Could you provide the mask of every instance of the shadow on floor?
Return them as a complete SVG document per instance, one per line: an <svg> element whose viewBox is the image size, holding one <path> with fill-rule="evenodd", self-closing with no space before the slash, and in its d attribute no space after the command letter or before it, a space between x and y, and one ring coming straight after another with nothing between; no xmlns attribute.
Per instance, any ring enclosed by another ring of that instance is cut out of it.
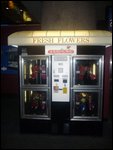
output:
<svg viewBox="0 0 113 150"><path fill-rule="evenodd" d="M67 135L69 134L63 135L52 134L30 133L32 134L26 133L22 133L20 132L19 123L20 125L19 116L19 97L17 96L9 96L5 95L7 96L2 96L1 105L1 148L4 149L112 149L112 122L111 118L103 123L103 135L101 136L92 136L86 135L88 136L72 135Z"/></svg>

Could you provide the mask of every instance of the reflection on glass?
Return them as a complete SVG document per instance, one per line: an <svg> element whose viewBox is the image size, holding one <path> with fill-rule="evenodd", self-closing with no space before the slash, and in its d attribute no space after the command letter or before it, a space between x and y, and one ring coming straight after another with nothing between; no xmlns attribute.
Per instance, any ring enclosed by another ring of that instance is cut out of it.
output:
<svg viewBox="0 0 113 150"><path fill-rule="evenodd" d="M46 84L47 80L46 79L46 60L25 60L24 63L24 84Z"/></svg>
<svg viewBox="0 0 113 150"><path fill-rule="evenodd" d="M30 114L43 115L47 115L47 108L46 103L47 93L44 91L32 91L28 90L30 91L26 90L28 91L24 91L24 100L25 110L25 114Z"/></svg>
<svg viewBox="0 0 113 150"><path fill-rule="evenodd" d="M15 69L19 68L18 67L18 52L16 51L18 51L17 47L15 47L11 46L10 48L9 46L8 55L8 67Z"/></svg>
<svg viewBox="0 0 113 150"><path fill-rule="evenodd" d="M94 60L77 60L76 62L76 66L75 71L76 69L75 73L76 71L75 78L75 84L78 85L97 85L98 83L99 70L98 61Z"/></svg>
<svg viewBox="0 0 113 150"><path fill-rule="evenodd" d="M76 92L74 96L74 104L75 102L74 115L77 116L97 116L98 114L97 115L98 111L98 93L94 92Z"/></svg>

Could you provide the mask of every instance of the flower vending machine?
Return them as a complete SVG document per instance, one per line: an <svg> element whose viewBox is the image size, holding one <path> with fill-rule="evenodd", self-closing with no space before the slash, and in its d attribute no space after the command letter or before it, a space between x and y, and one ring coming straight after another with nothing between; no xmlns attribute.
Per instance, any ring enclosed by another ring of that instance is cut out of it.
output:
<svg viewBox="0 0 113 150"><path fill-rule="evenodd" d="M91 126L88 128L95 129L97 128L92 125L96 122L99 123L108 116L109 104L109 59L112 46L112 42L111 33L107 31L95 30L88 30L56 31L35 31L33 30L29 31L21 31L13 33L8 36L8 45L14 45L18 46L18 54L20 55L19 62L20 93L20 113L23 124L26 124L24 129L29 126L31 130L30 123L39 127L43 126L42 130L48 125L50 130L56 128L59 122L59 127L62 127L62 133L63 131L63 127L69 127L69 132L77 131L77 123L80 122L80 132L85 125L86 124L87 129L90 122Z"/></svg>
<svg viewBox="0 0 113 150"><path fill-rule="evenodd" d="M65 132L63 128L68 124L68 133L74 132L72 130L77 128L76 123L80 122L85 125L85 122L98 122L102 121L102 112L103 90L103 76L104 56L102 55L60 55L52 55L54 56L48 55L20 55L19 61L20 63L20 102L21 118L32 121L34 120L38 122L39 128L43 126L42 130L48 124L50 130L46 129L50 132L52 131L54 127L61 128L61 132ZM40 120L42 123L40 124ZM60 129L55 129L58 130Z"/></svg>

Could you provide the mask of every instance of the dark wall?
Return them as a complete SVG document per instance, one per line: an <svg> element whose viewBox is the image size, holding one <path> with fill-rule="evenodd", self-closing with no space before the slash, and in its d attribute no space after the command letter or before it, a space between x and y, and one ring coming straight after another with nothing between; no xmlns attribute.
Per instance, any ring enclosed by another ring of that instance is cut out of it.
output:
<svg viewBox="0 0 113 150"><path fill-rule="evenodd" d="M40 30L41 28L40 24L34 25L26 25L22 24L24 25L2 25L1 28L1 44L4 45L8 45L8 36L13 33L19 31L23 31L36 30Z"/></svg>

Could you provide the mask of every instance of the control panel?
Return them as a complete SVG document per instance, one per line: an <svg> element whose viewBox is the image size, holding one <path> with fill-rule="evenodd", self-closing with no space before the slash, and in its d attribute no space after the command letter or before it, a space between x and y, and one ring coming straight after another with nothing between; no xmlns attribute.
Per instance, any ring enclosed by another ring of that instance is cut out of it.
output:
<svg viewBox="0 0 113 150"><path fill-rule="evenodd" d="M57 56L59 55L55 56L57 55L53 56L52 57L52 101L59 102L69 102L69 95L70 91L69 93L70 85L70 65L69 67L70 63L70 57L65 55L63 56L64 55Z"/></svg>

